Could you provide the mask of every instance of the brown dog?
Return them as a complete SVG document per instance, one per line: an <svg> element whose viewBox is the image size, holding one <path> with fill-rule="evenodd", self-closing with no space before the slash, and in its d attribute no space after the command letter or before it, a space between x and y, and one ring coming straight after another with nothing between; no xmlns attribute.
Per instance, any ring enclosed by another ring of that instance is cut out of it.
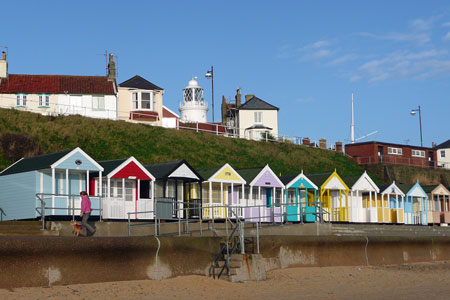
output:
<svg viewBox="0 0 450 300"><path fill-rule="evenodd" d="M76 223L76 221L71 221L71 223L70 223L73 228L73 236L77 236L78 237L82 230L82 226Z"/></svg>

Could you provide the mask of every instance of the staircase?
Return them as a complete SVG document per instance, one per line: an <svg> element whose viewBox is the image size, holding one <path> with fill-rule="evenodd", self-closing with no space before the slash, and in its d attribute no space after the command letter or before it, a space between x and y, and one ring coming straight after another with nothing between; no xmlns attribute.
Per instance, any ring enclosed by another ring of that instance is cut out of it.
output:
<svg viewBox="0 0 450 300"><path fill-rule="evenodd" d="M54 230L41 230L43 224L39 221L2 221L0 224L0 237L11 236L59 236L59 232Z"/></svg>

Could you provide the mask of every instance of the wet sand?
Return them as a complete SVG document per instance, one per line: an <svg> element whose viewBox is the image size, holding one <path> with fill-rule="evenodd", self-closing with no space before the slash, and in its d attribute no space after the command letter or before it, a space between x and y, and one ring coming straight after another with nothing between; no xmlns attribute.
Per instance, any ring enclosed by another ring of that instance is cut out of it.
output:
<svg viewBox="0 0 450 300"><path fill-rule="evenodd" d="M78 299L206 299L344 299L450 299L450 262L384 266L292 268L270 271L267 281L238 283L232 283L222 280L215 280L201 276L184 276L158 281L147 280L71 285L40 288L22 288L11 290L0 289L0 299L62 299L67 300Z"/></svg>

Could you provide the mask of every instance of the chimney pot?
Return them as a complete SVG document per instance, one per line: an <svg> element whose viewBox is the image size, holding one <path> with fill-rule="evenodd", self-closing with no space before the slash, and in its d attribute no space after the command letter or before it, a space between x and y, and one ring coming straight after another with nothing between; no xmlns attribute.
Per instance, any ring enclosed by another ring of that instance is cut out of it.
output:
<svg viewBox="0 0 450 300"><path fill-rule="evenodd" d="M325 139L320 139L319 142L319 147L322 149L327 149L327 140Z"/></svg>
<svg viewBox="0 0 450 300"><path fill-rule="evenodd" d="M246 95L245 96L245 101L247 102L248 101L256 95L250 94Z"/></svg>
<svg viewBox="0 0 450 300"><path fill-rule="evenodd" d="M5 60L6 60L6 52L4 51L2 51L2 58L0 59Z"/></svg>
<svg viewBox="0 0 450 300"><path fill-rule="evenodd" d="M114 56L111 52L109 55L108 72L108 80L113 81L116 79L116 69L114 60Z"/></svg>
<svg viewBox="0 0 450 300"><path fill-rule="evenodd" d="M342 142L336 142L335 151L338 152L342 153L343 151Z"/></svg>

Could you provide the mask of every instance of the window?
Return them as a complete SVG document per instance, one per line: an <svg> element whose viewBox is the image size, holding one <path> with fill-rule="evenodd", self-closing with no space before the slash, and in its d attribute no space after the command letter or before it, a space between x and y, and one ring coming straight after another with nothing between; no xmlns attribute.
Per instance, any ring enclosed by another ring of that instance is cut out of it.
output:
<svg viewBox="0 0 450 300"><path fill-rule="evenodd" d="M262 122L262 112L254 112L254 122L257 124L261 124Z"/></svg>
<svg viewBox="0 0 450 300"><path fill-rule="evenodd" d="M133 193L134 183L135 182L126 180L125 183L125 201L133 201Z"/></svg>
<svg viewBox="0 0 450 300"><path fill-rule="evenodd" d="M153 94L152 101L152 109L153 111L157 111L156 102L156 94Z"/></svg>
<svg viewBox="0 0 450 300"><path fill-rule="evenodd" d="M49 104L49 95L41 94L43 95L39 95L39 106L47 106L48 108Z"/></svg>
<svg viewBox="0 0 450 300"><path fill-rule="evenodd" d="M133 93L132 96L132 105L133 109L138 109L138 93Z"/></svg>
<svg viewBox="0 0 450 300"><path fill-rule="evenodd" d="M445 150L441 150L440 152L441 156L441 158L445 158Z"/></svg>
<svg viewBox="0 0 450 300"><path fill-rule="evenodd" d="M151 98L150 93L141 93L141 109L150 109L150 100Z"/></svg>
<svg viewBox="0 0 450 300"><path fill-rule="evenodd" d="M400 155L404 154L402 152L402 148L398 148L388 147L388 154Z"/></svg>
<svg viewBox="0 0 450 300"><path fill-rule="evenodd" d="M412 156L415 157L425 157L425 151L419 150L412 150Z"/></svg>
<svg viewBox="0 0 450 300"><path fill-rule="evenodd" d="M27 95L25 94L17 94L17 101L16 106L26 106L27 104Z"/></svg>
<svg viewBox="0 0 450 300"><path fill-rule="evenodd" d="M93 101L92 108L95 110L104 110L105 108L105 103L104 96L93 96Z"/></svg>

